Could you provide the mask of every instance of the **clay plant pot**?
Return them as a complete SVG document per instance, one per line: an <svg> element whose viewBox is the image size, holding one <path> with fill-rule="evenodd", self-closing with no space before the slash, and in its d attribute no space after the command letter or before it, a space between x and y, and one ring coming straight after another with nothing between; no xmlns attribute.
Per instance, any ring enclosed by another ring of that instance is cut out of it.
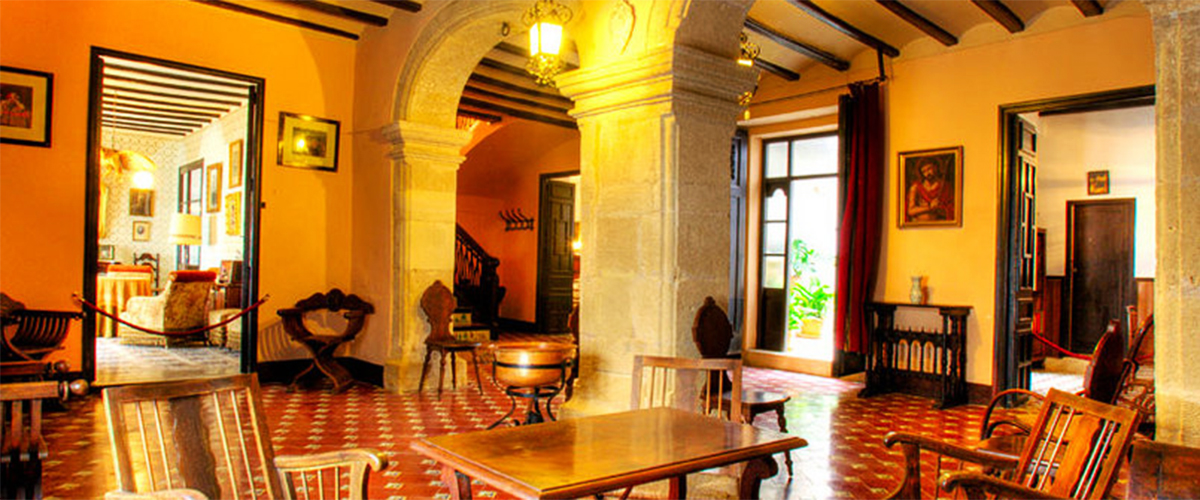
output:
<svg viewBox="0 0 1200 500"><path fill-rule="evenodd" d="M563 380L565 363L574 356L575 344L540 342L508 342L491 345L494 352L494 375L497 383L503 386L524 388L556 385Z"/></svg>

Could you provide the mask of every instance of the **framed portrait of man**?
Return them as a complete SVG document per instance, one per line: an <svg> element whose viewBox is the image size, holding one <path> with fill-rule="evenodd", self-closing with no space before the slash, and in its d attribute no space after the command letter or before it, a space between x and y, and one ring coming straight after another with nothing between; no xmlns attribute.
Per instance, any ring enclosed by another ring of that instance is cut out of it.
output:
<svg viewBox="0 0 1200 500"><path fill-rule="evenodd" d="M958 146L899 153L898 169L899 187L899 227L962 227L962 170L963 148Z"/></svg>

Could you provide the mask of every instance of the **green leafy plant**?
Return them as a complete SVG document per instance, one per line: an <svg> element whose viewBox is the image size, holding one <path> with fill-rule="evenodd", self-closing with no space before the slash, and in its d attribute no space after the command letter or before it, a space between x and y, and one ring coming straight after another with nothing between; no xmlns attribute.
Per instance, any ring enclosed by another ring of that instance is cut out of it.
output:
<svg viewBox="0 0 1200 500"><path fill-rule="evenodd" d="M808 247L803 240L792 240L792 257L793 277L790 285L788 319L789 329L799 329L805 319L822 319L825 309L833 295L829 290L829 286L823 283L816 274L816 262L819 256L814 249Z"/></svg>

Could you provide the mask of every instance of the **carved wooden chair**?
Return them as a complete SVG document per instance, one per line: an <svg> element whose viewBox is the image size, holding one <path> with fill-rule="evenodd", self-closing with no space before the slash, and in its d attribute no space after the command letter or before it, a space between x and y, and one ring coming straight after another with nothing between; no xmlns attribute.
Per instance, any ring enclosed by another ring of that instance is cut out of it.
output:
<svg viewBox="0 0 1200 500"><path fill-rule="evenodd" d="M580 368L580 341L579 318L579 307L577 303L573 308L568 318L568 328L573 338L575 346L575 351L574 362L571 367L565 390L565 401L569 401L573 398L574 386L579 376Z"/></svg>
<svg viewBox="0 0 1200 500"><path fill-rule="evenodd" d="M153 290L156 292L160 290L160 281L159 277L160 263L160 259L159 254L155 253L153 254L146 252L134 256L133 261L134 265L148 266L152 275Z"/></svg>
<svg viewBox="0 0 1200 500"><path fill-rule="evenodd" d="M352 341L363 328L366 316L374 312L373 306L352 294L347 296L340 289L334 288L327 294L316 293L296 303L294 307L276 311L282 319L286 333L295 341L305 346L314 357L311 364L295 376L288 390L293 392L302 378L316 368L333 382L332 392L339 393L354 384L354 379L347 369L340 365L334 357L336 349L343 344ZM305 314L321 310L335 312L344 311L343 315L347 322L344 331L335 335L313 334L304 323Z"/></svg>
<svg viewBox="0 0 1200 500"><path fill-rule="evenodd" d="M1099 402L1052 388L1045 398L1037 419L1017 458L1007 457L918 435L896 432L889 433L884 440L888 447L900 443L905 461L905 474L901 484L888 498L921 498L920 451L927 451L961 461L983 465L986 471L961 471L949 474L941 483L942 488L952 493L959 488L964 490L967 498L1057 498L1096 499L1106 497L1117 477L1117 473L1131 443L1139 417L1136 411Z"/></svg>
<svg viewBox="0 0 1200 500"><path fill-rule="evenodd" d="M304 498L340 498L361 499L367 496L368 470L382 471L387 465L386 459L376 451L365 449L345 449L303 456L275 456L262 406L261 390L255 373L229 377L106 388L103 393L119 491L107 498L297 498L297 491Z"/></svg>
<svg viewBox="0 0 1200 500"><path fill-rule="evenodd" d="M0 316L0 327L7 331L10 326L15 326L15 330L10 336L6 331L0 334L3 343L0 347L0 362L41 362L45 356L63 348L63 344L69 331L70 321L82 318L82 313L71 311L57 311L26 309L22 303L0 293L0 302L4 302L3 312Z"/></svg>
<svg viewBox="0 0 1200 500"><path fill-rule="evenodd" d="M81 381L73 382L29 382L0 384L0 400L4 401L0 413L0 478L0 498L11 499L42 498L42 463L49 457L49 450L42 434L42 414L43 400L66 399L69 392L79 395L86 394L87 384Z"/></svg>
<svg viewBox="0 0 1200 500"><path fill-rule="evenodd" d="M423 294L420 303L430 325L430 331L425 341L426 351L419 383L418 394L422 390L432 358L432 354L436 352L440 357L440 365L437 395L440 399L443 386L447 355L450 356L452 387L457 387L457 354L470 353L478 391L483 394L482 384L479 375L477 350L482 343L478 342L458 340L450 331L451 319L455 306L454 294L439 280L430 285Z"/></svg>
<svg viewBox="0 0 1200 500"><path fill-rule="evenodd" d="M1142 419L1139 433L1153 439L1155 432L1155 383L1153 371L1153 348L1154 324L1153 315L1149 315L1133 336L1125 357L1118 385L1117 404L1136 409L1141 415Z"/></svg>
<svg viewBox="0 0 1200 500"><path fill-rule="evenodd" d="M716 303L711 296L705 298L704 302L696 314L692 330L694 343L704 359L738 359L741 355L729 353L733 338L732 326L723 310ZM787 432L787 424L784 412L785 404L791 399L788 395L765 390L750 389L741 391L742 419L747 423L752 423L759 414L774 412L780 432ZM789 477L793 472L793 464L790 451L785 453L785 464ZM727 401L730 397L730 393L720 394Z"/></svg>
<svg viewBox="0 0 1200 500"><path fill-rule="evenodd" d="M634 358L632 380L631 409L669 407L741 422L741 361L734 359L696 359L639 355ZM745 466L723 468L713 473L707 472L687 475L687 497L714 499L723 498L732 499L753 497L763 478L772 476L777 471L745 471ZM630 488L612 495L621 498L641 498L646 499L679 498L676 481L659 481ZM728 391L732 396L731 401L716 396ZM710 384L708 380L716 380L717 384Z"/></svg>

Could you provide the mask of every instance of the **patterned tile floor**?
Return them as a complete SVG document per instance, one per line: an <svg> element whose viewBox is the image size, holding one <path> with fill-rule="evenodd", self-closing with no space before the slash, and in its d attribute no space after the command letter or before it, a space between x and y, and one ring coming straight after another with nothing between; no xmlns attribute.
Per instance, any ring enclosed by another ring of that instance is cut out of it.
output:
<svg viewBox="0 0 1200 500"><path fill-rule="evenodd" d="M115 337L96 339L96 385L100 386L195 378L213 377L239 373L240 361L238 352L218 347L182 347L166 348L159 346L120 345Z"/></svg>
<svg viewBox="0 0 1200 500"><path fill-rule="evenodd" d="M977 434L983 407L964 406L936 411L929 399L897 394L858 399L861 383L748 367L743 378L746 386L786 393L792 397L785 411L790 432L808 439L809 447L794 451L795 475L789 479L779 456L780 473L763 486L763 498L798 499L851 498L880 498L899 483L902 461L899 451L883 447L883 436L892 429L913 432L969 443ZM348 447L370 447L385 452L392 466L370 478L370 497L384 499L447 498L447 490L440 480L438 466L409 449L410 440L421 437L483 429L506 412L510 403L500 390L486 380L483 396L472 386L447 391L439 401L427 387L426 395L389 393L379 388L361 385L337 396L317 388L288 395L282 385L264 385L264 403L277 454L297 454ZM47 426L50 456L43 469L46 498L100 498L115 486L105 420L98 394L67 403L68 411L49 414ZM481 483L474 487L477 498L509 498ZM760 415L755 425L776 429L773 415Z"/></svg>

